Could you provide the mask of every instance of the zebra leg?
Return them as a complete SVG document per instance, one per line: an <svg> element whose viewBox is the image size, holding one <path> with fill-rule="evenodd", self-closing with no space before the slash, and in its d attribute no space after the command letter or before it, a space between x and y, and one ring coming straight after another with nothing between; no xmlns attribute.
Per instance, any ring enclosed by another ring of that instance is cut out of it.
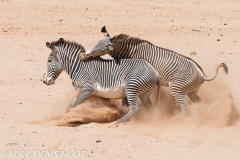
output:
<svg viewBox="0 0 240 160"><path fill-rule="evenodd" d="M184 103L186 104L180 104L181 106L181 111L179 117L182 118L184 117L186 113L189 109L189 107L188 103Z"/></svg>
<svg viewBox="0 0 240 160"><path fill-rule="evenodd" d="M122 122L127 120L128 119L135 113L139 111L138 100L137 96L133 96L135 97L130 97L126 98L128 99L129 106L129 110L127 114L126 114L115 122L115 124L118 124Z"/></svg>
<svg viewBox="0 0 240 160"><path fill-rule="evenodd" d="M180 95L175 95L174 97L178 103L179 103L181 107L181 111L179 115L180 118L183 118L188 110L189 110L189 106L187 101L185 97L186 96Z"/></svg>
<svg viewBox="0 0 240 160"><path fill-rule="evenodd" d="M153 105L149 97L150 97L150 96L153 92L158 86L156 85L154 86L150 89L143 93L139 95L139 97L142 103L145 107L149 107L148 108L153 106Z"/></svg>
<svg viewBox="0 0 240 160"><path fill-rule="evenodd" d="M196 103L201 102L202 102L202 101L198 95L197 93L201 85L198 86L198 87L186 95L188 95L188 96L192 101L193 102L198 102Z"/></svg>
<svg viewBox="0 0 240 160"><path fill-rule="evenodd" d="M170 91L172 95L181 107L181 111L179 116L180 118L184 117L184 116L189 109L188 101L186 100L185 95L182 91L181 88L177 87L178 85L169 84L170 90Z"/></svg>
<svg viewBox="0 0 240 160"><path fill-rule="evenodd" d="M140 96L142 97L139 96L140 99L144 107L148 108L153 106L151 101L149 97L144 97Z"/></svg>
<svg viewBox="0 0 240 160"><path fill-rule="evenodd" d="M83 88L80 92L79 96L69 105L65 112L67 112L71 109L70 108L76 107L78 104L82 103L82 101L91 96L94 92L94 90L90 88Z"/></svg>
<svg viewBox="0 0 240 160"><path fill-rule="evenodd" d="M189 92L191 93L187 94L188 96L192 101L192 102L197 103L202 102L202 101L196 92Z"/></svg>

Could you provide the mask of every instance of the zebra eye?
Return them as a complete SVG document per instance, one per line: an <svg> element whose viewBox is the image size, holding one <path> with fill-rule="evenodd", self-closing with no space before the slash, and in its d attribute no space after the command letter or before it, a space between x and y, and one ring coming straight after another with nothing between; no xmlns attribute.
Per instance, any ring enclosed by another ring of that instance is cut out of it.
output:
<svg viewBox="0 0 240 160"><path fill-rule="evenodd" d="M48 63L51 63L52 61L53 60L48 60Z"/></svg>

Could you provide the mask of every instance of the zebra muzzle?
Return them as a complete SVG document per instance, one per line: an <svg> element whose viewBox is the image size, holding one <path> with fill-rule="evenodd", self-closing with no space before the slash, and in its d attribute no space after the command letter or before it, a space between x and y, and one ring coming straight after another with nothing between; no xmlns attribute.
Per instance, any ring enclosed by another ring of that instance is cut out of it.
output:
<svg viewBox="0 0 240 160"><path fill-rule="evenodd" d="M51 85L55 83L55 80L50 78L46 78L48 79L44 79L43 82L43 83L47 85Z"/></svg>

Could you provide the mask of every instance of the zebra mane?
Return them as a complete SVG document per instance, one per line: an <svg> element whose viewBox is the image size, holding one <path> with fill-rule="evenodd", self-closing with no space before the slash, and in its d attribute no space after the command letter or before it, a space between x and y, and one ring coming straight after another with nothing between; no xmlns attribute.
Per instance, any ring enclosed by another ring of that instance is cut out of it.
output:
<svg viewBox="0 0 240 160"><path fill-rule="evenodd" d="M146 40L141 39L136 37L132 37L126 34L120 34L118 35L117 35L111 38L110 41L114 43L116 41L125 41L125 43L129 43L133 45L135 45L143 43L147 43L151 45L153 45L152 43Z"/></svg>
<svg viewBox="0 0 240 160"><path fill-rule="evenodd" d="M52 45L61 47L65 47L66 45L69 46L77 48L77 49L83 51L81 52L85 52L85 48L80 44L74 41L70 41L66 40L60 38L59 40L51 42Z"/></svg>

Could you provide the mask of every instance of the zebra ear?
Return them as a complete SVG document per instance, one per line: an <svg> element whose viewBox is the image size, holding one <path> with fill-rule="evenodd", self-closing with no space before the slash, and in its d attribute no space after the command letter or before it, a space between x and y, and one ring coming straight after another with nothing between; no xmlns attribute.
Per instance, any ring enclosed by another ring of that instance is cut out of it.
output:
<svg viewBox="0 0 240 160"><path fill-rule="evenodd" d="M61 36L60 35L59 41L64 41L63 37Z"/></svg>
<svg viewBox="0 0 240 160"><path fill-rule="evenodd" d="M103 26L101 30L102 33L106 33L107 31L105 26Z"/></svg>
<svg viewBox="0 0 240 160"><path fill-rule="evenodd" d="M48 41L47 40L46 45L48 48L53 49L53 45Z"/></svg>
<svg viewBox="0 0 240 160"><path fill-rule="evenodd" d="M101 30L102 33L104 34L105 38L110 39L111 38L107 31L105 26L103 26Z"/></svg>

